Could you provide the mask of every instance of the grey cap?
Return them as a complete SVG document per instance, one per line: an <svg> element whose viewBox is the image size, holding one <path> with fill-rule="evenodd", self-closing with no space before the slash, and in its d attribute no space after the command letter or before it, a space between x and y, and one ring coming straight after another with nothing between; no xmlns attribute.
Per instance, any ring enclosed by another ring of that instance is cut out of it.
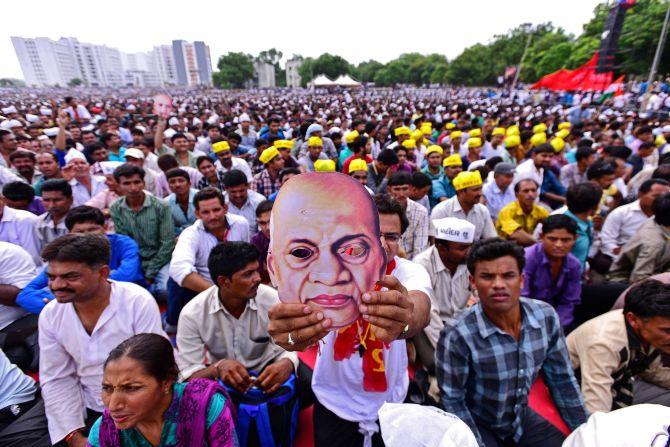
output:
<svg viewBox="0 0 670 447"><path fill-rule="evenodd" d="M497 164L496 164L494 168L494 174L501 174L510 175L514 174L515 170L515 168L512 164L508 163L502 162Z"/></svg>

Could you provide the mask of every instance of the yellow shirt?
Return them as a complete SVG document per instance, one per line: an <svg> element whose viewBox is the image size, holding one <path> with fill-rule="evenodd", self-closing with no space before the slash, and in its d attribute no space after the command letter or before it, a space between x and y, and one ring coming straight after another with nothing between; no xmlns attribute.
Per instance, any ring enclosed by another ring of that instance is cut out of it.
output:
<svg viewBox="0 0 670 447"><path fill-rule="evenodd" d="M549 216L549 212L545 209L533 203L533 208L530 214L526 215L523 211L517 199L516 200L503 207L500 212L495 226L498 233L501 238L509 238L517 229L521 229L531 235L538 224Z"/></svg>

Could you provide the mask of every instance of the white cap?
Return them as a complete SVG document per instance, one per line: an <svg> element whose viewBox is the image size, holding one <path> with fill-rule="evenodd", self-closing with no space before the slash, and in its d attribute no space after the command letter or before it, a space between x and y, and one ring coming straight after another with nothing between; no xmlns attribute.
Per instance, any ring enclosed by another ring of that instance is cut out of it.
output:
<svg viewBox="0 0 670 447"><path fill-rule="evenodd" d="M173 125L179 125L179 119L177 117L173 117L169 119L168 124L168 125L172 126Z"/></svg>
<svg viewBox="0 0 670 447"><path fill-rule="evenodd" d="M75 149L70 149L65 156L65 160L66 164L75 159L80 159L86 161L87 161L86 158L83 153Z"/></svg>
<svg viewBox="0 0 670 447"><path fill-rule="evenodd" d="M10 120L6 120L2 122L1 127L4 129L8 130L15 127L23 127L20 121L12 119Z"/></svg>
<svg viewBox="0 0 670 447"><path fill-rule="evenodd" d="M465 220L452 217L447 217L445 218L438 219L431 221L435 230L435 238L454 242L465 243L473 243L475 231L475 226L471 223Z"/></svg>
<svg viewBox="0 0 670 447"><path fill-rule="evenodd" d="M193 125L198 125L202 124L202 122L199 118L195 117L193 119Z"/></svg>
<svg viewBox="0 0 670 447"><path fill-rule="evenodd" d="M101 163L100 161L100 166L104 175L112 175L115 169L123 164L123 162L117 161L102 161Z"/></svg>
<svg viewBox="0 0 670 447"><path fill-rule="evenodd" d="M53 128L49 128L43 129L44 136L45 135L49 137L55 137L57 136L59 132L59 128L57 127L51 127Z"/></svg>
<svg viewBox="0 0 670 447"><path fill-rule="evenodd" d="M27 121L32 123L39 122L40 118L36 115L32 114L26 114L26 119Z"/></svg>
<svg viewBox="0 0 670 447"><path fill-rule="evenodd" d="M670 133L670 125L665 125L664 127L663 125L662 132L665 133Z"/></svg>
<svg viewBox="0 0 670 447"><path fill-rule="evenodd" d="M174 129L170 128L164 131L164 138L166 138L170 139L177 133Z"/></svg>
<svg viewBox="0 0 670 447"><path fill-rule="evenodd" d="M95 127L93 124L89 124L80 128L82 129L80 130L85 131L92 131L96 128Z"/></svg>
<svg viewBox="0 0 670 447"><path fill-rule="evenodd" d="M124 154L126 158L129 157L144 160L145 158L144 154L140 149L134 148L130 148L126 149L125 154Z"/></svg>
<svg viewBox="0 0 670 447"><path fill-rule="evenodd" d="M2 108L2 110L3 114L7 115L13 113L17 113L17 110L15 106L8 106L10 107L6 107Z"/></svg>
<svg viewBox="0 0 670 447"><path fill-rule="evenodd" d="M134 128L139 130L143 132L144 133L146 133L146 128L143 126L138 125L134 127Z"/></svg>
<svg viewBox="0 0 670 447"><path fill-rule="evenodd" d="M249 115L246 113L242 113L239 117L238 121L241 123L244 122L249 122L251 121Z"/></svg>
<svg viewBox="0 0 670 447"><path fill-rule="evenodd" d="M473 171L478 168L484 166L485 166L486 160L482 159L481 160L477 160L471 163L470 164L468 167L468 171Z"/></svg>

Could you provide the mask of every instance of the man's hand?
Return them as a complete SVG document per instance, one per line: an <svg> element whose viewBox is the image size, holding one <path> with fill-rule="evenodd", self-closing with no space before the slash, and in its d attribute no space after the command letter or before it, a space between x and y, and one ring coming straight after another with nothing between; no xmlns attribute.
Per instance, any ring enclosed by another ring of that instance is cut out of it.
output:
<svg viewBox="0 0 670 447"><path fill-rule="evenodd" d="M277 345L288 351L302 351L327 335L333 322L328 318L324 318L323 313L315 311L305 304L281 303L277 303L268 312L269 319L268 332ZM293 344L288 343L289 332L290 333Z"/></svg>
<svg viewBox="0 0 670 447"><path fill-rule="evenodd" d="M411 321L414 305L408 296L408 292L405 288L395 277L387 275L380 281L380 285L387 288L387 291L373 291L364 293L362 299L359 309L364 319L370 322L374 333L377 338L385 342L395 341Z"/></svg>
<svg viewBox="0 0 670 447"><path fill-rule="evenodd" d="M66 164L61 170L62 178L67 181L70 181L75 176L74 167L72 164Z"/></svg>
<svg viewBox="0 0 670 447"><path fill-rule="evenodd" d="M243 365L239 362L234 360L221 360L215 365L218 376L225 384L230 386L242 393L246 393L253 383L254 382Z"/></svg>
<svg viewBox="0 0 670 447"><path fill-rule="evenodd" d="M287 359L282 359L272 364L268 365L256 379L256 385L260 388L267 394L273 394L289 377L294 369L293 364Z"/></svg>

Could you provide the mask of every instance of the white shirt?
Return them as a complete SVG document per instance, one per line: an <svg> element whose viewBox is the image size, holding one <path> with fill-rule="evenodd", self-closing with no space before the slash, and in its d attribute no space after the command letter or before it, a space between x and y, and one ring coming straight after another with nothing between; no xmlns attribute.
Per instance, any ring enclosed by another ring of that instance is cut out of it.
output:
<svg viewBox="0 0 670 447"><path fill-rule="evenodd" d="M654 404L638 404L606 413L598 412L591 415L588 420L577 428L563 443L563 447L629 447L634 446L657 447L664 447L668 441L668 430L670 422L670 407Z"/></svg>
<svg viewBox="0 0 670 447"><path fill-rule="evenodd" d="M0 241L5 241L20 246L31 255L36 266L42 266L42 261L40 251L41 247L38 228L39 217L27 211L14 209L5 205L0 220Z"/></svg>
<svg viewBox="0 0 670 447"><path fill-rule="evenodd" d="M615 258L614 250L618 247L623 247L644 222L650 218L640 208L639 199L634 202L615 208L605 219L600 235L600 250L604 253Z"/></svg>
<svg viewBox="0 0 670 447"><path fill-rule="evenodd" d="M488 210L485 205L478 203L473 207L467 215L465 213L458 199L458 195L451 198L436 205L433 209L430 216L431 223L430 228L430 235L434 236L434 229L432 225L432 221L438 219L446 217L454 217L466 220L475 226L475 232L474 241L485 238L498 237Z"/></svg>
<svg viewBox="0 0 670 447"><path fill-rule="evenodd" d="M89 120L91 119L91 115L87 108L81 104L77 104L77 112L79 120ZM66 109L66 111L74 121L75 117L74 111L72 106L71 106Z"/></svg>
<svg viewBox="0 0 670 447"><path fill-rule="evenodd" d="M253 175L250 168L248 163L244 160L240 158L236 157L231 157L232 163L231 168L225 168L218 159L215 163L216 168L224 173L230 170L236 169L241 171L245 174L247 178L249 183L253 183Z"/></svg>
<svg viewBox="0 0 670 447"><path fill-rule="evenodd" d="M528 179L535 180L538 186L538 192L542 186L543 180L544 168L536 168L533 159L528 159L522 163L517 166L516 170L516 174L514 178L513 184L510 186L512 187L521 180Z"/></svg>
<svg viewBox="0 0 670 447"><path fill-rule="evenodd" d="M319 402L342 419L359 423L359 429L365 436L365 446L371 445L371 436L378 431L377 414L384 402L401 403L405 398L409 382L407 364L406 344L404 340L397 340L390 343L390 349L384 349L383 356L388 387L386 392L366 392L363 387L362 357L354 353L348 360L334 361L334 343L338 332L332 331L323 340L317 358L312 380L312 388ZM428 274L422 266L407 260L395 257L396 267L391 274L397 278L408 291L420 291L431 297L432 291Z"/></svg>
<svg viewBox="0 0 670 447"><path fill-rule="evenodd" d="M232 214L244 217L248 221L250 234L250 236L258 232L256 210L257 206L262 202L266 200L265 196L250 189L247 190L248 197L246 202L239 208L232 203L228 197L227 203L229 212Z"/></svg>
<svg viewBox="0 0 670 447"><path fill-rule="evenodd" d="M107 188L104 177L100 176L90 175L91 183L91 192L89 192L87 188L75 178L71 179L69 182L72 188L73 203L72 207L83 205L99 192Z"/></svg>
<svg viewBox="0 0 670 447"><path fill-rule="evenodd" d="M39 315L40 378L51 440L54 444L77 428L84 427L86 408L100 412L104 409L101 398L101 387L104 363L111 350L130 337L140 333L155 333L167 337L162 329L161 318L157 303L148 291L133 283L111 281L110 303L100 316L90 336L85 330L72 303L59 303L55 300L49 302Z"/></svg>
<svg viewBox="0 0 670 447"><path fill-rule="evenodd" d="M25 182L25 179L17 175L10 169L4 166L0 166L0 188L6 184L12 182L18 181ZM4 157L0 156L0 160L4 161Z"/></svg>
<svg viewBox="0 0 670 447"><path fill-rule="evenodd" d="M173 253L169 271L172 279L180 285L189 274L195 272L209 281L213 282L210 277L208 266L208 261L211 250L221 242L215 236L206 230L202 221L198 219L195 223L183 230L178 239ZM226 241L240 241L249 242L250 238L248 221L243 217L227 213L226 217L229 227L229 231Z"/></svg>
<svg viewBox="0 0 670 447"><path fill-rule="evenodd" d="M37 275L35 264L29 253L19 246L8 242L0 242L0 285L10 285L22 289ZM9 306L0 304L0 330L27 314L28 312L18 306Z"/></svg>

